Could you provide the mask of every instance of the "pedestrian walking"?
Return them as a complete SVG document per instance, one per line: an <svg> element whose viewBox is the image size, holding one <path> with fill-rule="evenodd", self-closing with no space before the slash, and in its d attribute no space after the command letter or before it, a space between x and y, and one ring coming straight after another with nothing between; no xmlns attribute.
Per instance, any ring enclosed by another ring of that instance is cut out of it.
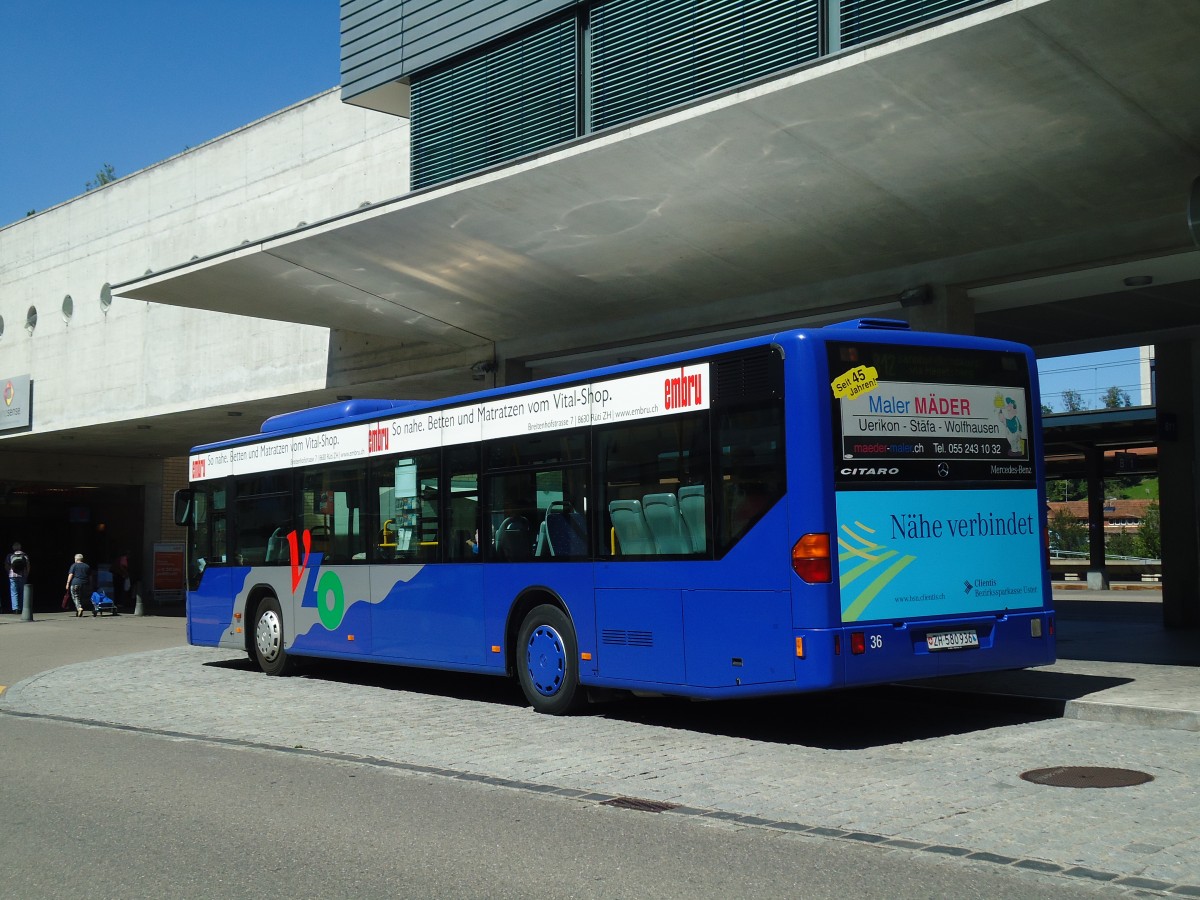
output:
<svg viewBox="0 0 1200 900"><path fill-rule="evenodd" d="M21 611L23 591L31 569L29 557L23 552L20 542L12 544L12 552L6 559L10 589L11 603L11 612L16 613Z"/></svg>
<svg viewBox="0 0 1200 900"><path fill-rule="evenodd" d="M68 571L66 585L76 609L76 617L81 617L83 613L83 601L90 596L91 584L91 573L90 566L84 562L84 554L76 553L73 562ZM93 608L93 617L97 614Z"/></svg>

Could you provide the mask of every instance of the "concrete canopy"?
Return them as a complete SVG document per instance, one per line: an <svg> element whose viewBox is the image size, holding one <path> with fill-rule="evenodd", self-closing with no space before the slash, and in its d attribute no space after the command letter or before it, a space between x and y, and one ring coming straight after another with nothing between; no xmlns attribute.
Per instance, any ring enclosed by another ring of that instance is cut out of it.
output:
<svg viewBox="0 0 1200 900"><path fill-rule="evenodd" d="M926 283L972 305L976 332L1024 340L1051 354L1200 335L1200 258L1187 228L1185 208L1191 183L1200 173L1200 4L1163 0L1014 0L837 56L791 73L466 178L119 285L114 291L127 297L399 337L452 351L493 342L510 358L530 358L775 321L829 321L851 317L859 308L900 311L899 292ZM1127 286L1125 278L1149 275L1152 283Z"/></svg>

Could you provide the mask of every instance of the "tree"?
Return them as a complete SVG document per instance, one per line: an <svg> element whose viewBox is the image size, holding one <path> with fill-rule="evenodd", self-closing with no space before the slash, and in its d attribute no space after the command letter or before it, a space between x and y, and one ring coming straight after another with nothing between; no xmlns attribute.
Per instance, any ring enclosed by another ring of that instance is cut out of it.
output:
<svg viewBox="0 0 1200 900"><path fill-rule="evenodd" d="M1088 529L1086 525L1078 520L1067 508L1061 507L1052 513L1048 525L1056 548L1061 551L1078 552L1088 550Z"/></svg>
<svg viewBox="0 0 1200 900"><path fill-rule="evenodd" d="M1161 559L1161 520L1158 502L1152 502L1148 506L1137 530L1137 540L1139 555L1149 559Z"/></svg>
<svg viewBox="0 0 1200 900"><path fill-rule="evenodd" d="M94 181L88 181L85 186L85 190L89 191L112 182L117 179L114 167L109 163L104 163L102 167L96 174Z"/></svg>
<svg viewBox="0 0 1200 900"><path fill-rule="evenodd" d="M1132 406L1130 394L1116 385L1108 388L1102 398L1104 409L1110 409L1127 408Z"/></svg>
<svg viewBox="0 0 1200 900"><path fill-rule="evenodd" d="M1052 415L1054 411L1052 407L1047 404L1043 402L1041 405L1041 412L1043 416Z"/></svg>
<svg viewBox="0 0 1200 900"><path fill-rule="evenodd" d="M1088 498L1087 481L1080 479L1057 479L1047 482L1047 495L1050 500L1063 501L1083 500Z"/></svg>
<svg viewBox="0 0 1200 900"><path fill-rule="evenodd" d="M1106 557L1133 557L1138 555L1137 541L1134 534L1129 533L1123 528L1120 533L1111 535L1106 542Z"/></svg>
<svg viewBox="0 0 1200 900"><path fill-rule="evenodd" d="M1081 393L1073 389L1065 389L1061 395L1065 411L1070 412L1077 412L1086 409Z"/></svg>

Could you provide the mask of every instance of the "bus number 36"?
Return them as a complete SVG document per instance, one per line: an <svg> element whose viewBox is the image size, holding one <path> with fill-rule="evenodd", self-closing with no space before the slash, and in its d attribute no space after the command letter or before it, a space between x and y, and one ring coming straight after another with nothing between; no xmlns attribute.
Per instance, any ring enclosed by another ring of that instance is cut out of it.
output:
<svg viewBox="0 0 1200 900"><path fill-rule="evenodd" d="M883 644L882 636L878 634L871 634L869 641L869 646L871 650L881 649Z"/></svg>

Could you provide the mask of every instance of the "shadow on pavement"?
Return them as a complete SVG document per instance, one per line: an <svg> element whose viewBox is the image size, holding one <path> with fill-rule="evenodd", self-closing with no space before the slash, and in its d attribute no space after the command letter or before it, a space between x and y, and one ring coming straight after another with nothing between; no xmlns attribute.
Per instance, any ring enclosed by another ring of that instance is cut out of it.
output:
<svg viewBox="0 0 1200 900"><path fill-rule="evenodd" d="M1056 593L1057 645L1059 659L1175 666L1200 666L1200 629L1168 629L1164 626L1161 600L1124 600L1066 597Z"/></svg>

